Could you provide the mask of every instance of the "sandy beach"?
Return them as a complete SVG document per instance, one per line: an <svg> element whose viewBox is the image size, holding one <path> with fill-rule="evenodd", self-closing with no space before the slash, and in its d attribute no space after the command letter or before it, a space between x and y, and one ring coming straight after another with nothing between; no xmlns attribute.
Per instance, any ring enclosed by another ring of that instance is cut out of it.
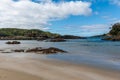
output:
<svg viewBox="0 0 120 80"><path fill-rule="evenodd" d="M0 80L120 80L120 0L0 0Z"/></svg>
<svg viewBox="0 0 120 80"><path fill-rule="evenodd" d="M77 65L60 61L48 59L46 58L35 59L27 57L11 57L3 55L0 55L0 80L119 80L120 78L120 72L118 72L107 70L101 69L90 67L89 66Z"/></svg>
<svg viewBox="0 0 120 80"><path fill-rule="evenodd" d="M28 74L24 73L25 72L20 72L19 70L19 72L15 70L5 69L0 69L0 80L44 80L39 77Z"/></svg>

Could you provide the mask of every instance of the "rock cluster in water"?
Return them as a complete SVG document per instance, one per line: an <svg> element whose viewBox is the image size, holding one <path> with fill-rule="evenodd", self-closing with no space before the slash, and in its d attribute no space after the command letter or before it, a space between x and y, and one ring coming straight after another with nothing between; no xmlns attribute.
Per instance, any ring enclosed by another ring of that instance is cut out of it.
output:
<svg viewBox="0 0 120 80"><path fill-rule="evenodd" d="M53 47L47 48L36 47L38 48L29 49L25 51L28 52L36 53L45 54L49 54L62 53L66 53L66 51Z"/></svg>
<svg viewBox="0 0 120 80"><path fill-rule="evenodd" d="M22 44L18 41L9 41L7 42L5 43L7 44Z"/></svg>
<svg viewBox="0 0 120 80"><path fill-rule="evenodd" d="M3 53L10 53L15 52L19 53L22 52L27 53L31 53L44 54L51 54L64 53L68 53L66 51L53 47L48 48L36 47L37 48L27 49L28 50L22 49L18 49L6 51L2 50L0 52Z"/></svg>
<svg viewBox="0 0 120 80"><path fill-rule="evenodd" d="M48 42L65 42L66 40L62 38L56 38L52 39L46 41Z"/></svg>
<svg viewBox="0 0 120 80"><path fill-rule="evenodd" d="M3 54L4 53L13 53L10 51L17 52L21 52L32 53L45 54L50 54L63 53L68 53L66 51L53 47L45 48L39 47L35 47L37 48L27 49L28 50L23 49L19 49L8 51L7 52L3 50L1 50ZM10 41L6 42L6 44L20 44L20 42L16 41ZM62 39L57 39L57 41L62 41ZM56 40L55 41L56 43Z"/></svg>
<svg viewBox="0 0 120 80"><path fill-rule="evenodd" d="M23 49L18 49L14 50L11 51L15 52L25 52L25 50Z"/></svg>

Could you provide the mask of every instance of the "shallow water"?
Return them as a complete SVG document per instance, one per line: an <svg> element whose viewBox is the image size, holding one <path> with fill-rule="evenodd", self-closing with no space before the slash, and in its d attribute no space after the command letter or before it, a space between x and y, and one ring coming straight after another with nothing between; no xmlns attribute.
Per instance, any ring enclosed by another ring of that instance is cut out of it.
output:
<svg viewBox="0 0 120 80"><path fill-rule="evenodd" d="M31 40L21 40L21 43L23 44L15 45L8 45L4 43L8 41L6 40L1 40L0 43L1 44L0 47L1 50L6 49L14 49L12 50L17 49L25 49L37 47L55 47L68 51L68 53L63 54L59 54L47 55L48 58L52 58L62 60L67 61L78 64L82 64L91 65L96 67L107 68L116 70L120 70L120 42L103 41L99 39L78 39L74 40L69 40L66 42L43 42ZM34 58L38 58L42 56L37 54L31 55L26 54L22 53L24 54L5 54L12 57L17 57L32 56Z"/></svg>

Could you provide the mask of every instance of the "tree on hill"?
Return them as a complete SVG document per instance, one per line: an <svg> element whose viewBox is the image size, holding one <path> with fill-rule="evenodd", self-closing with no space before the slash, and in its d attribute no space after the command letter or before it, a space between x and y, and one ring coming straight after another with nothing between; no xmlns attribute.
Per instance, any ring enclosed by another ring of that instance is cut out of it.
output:
<svg viewBox="0 0 120 80"><path fill-rule="evenodd" d="M109 33L112 35L120 35L120 23L117 23L113 25L111 31Z"/></svg>

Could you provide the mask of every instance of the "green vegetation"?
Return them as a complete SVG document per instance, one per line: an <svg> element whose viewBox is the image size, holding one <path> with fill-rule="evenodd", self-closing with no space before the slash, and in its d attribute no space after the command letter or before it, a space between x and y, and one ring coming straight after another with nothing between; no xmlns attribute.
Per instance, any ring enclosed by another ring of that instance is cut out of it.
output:
<svg viewBox="0 0 120 80"><path fill-rule="evenodd" d="M108 34L106 34L106 36L102 39L105 40L118 41L120 41L120 23L117 23L113 25L112 28Z"/></svg>
<svg viewBox="0 0 120 80"><path fill-rule="evenodd" d="M55 34L50 32L46 32L38 29L30 29L32 30L24 29L10 28L1 28L0 31L0 35L1 37L14 36L18 36L31 37L38 37L43 36L50 37L54 37L59 36L59 34Z"/></svg>
<svg viewBox="0 0 120 80"><path fill-rule="evenodd" d="M114 36L115 35L120 35L120 23L117 23L113 25L112 28L112 29L109 33Z"/></svg>

